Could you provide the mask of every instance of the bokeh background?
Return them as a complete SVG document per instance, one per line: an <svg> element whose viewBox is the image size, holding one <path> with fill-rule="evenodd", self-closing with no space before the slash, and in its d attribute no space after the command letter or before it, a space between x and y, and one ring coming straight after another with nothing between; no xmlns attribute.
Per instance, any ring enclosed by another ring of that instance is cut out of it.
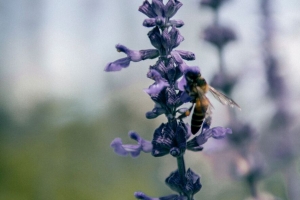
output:
<svg viewBox="0 0 300 200"><path fill-rule="evenodd" d="M176 167L176 160L169 156L154 158L149 154L143 154L135 159L117 156L109 146L114 137L121 137L125 143L130 143L126 132L134 129L145 138L151 141L153 132L166 119L162 116L154 120L146 120L145 113L153 108L153 103L143 90L153 83L146 76L149 65L154 64L154 60L131 64L129 68L116 73L107 73L103 71L106 64L124 56L116 52L114 47L118 42L134 49L145 49L152 48L147 36L148 29L141 25L146 16L136 10L143 1L121 0L23 0L7 1L1 0L0 5L0 200L27 200L38 199L49 200L80 199L84 200L105 199L134 199L133 195L134 191L142 191L153 196L162 196L173 192L164 184L164 180ZM267 90L261 47L263 31L261 25L260 1L232 0L223 6L220 18L223 23L230 26L237 32L238 40L226 48L225 59L228 71L241 76L232 96L242 108L242 112L238 114L242 121L250 122L259 134L263 135L267 123L271 118L275 108L266 94ZM283 1L273 0L272 5L275 41L274 50L280 62L280 74L286 82L288 90L288 106L293 117L295 131L299 130L300 104L300 67L300 2L296 0ZM196 195L196 199L211 200L238 200L247 198L249 194L248 188L242 181L233 179L228 171L230 167L216 168L214 164L215 154L225 153L223 148L213 149L217 146L211 143L206 146L204 152L196 153L187 152L186 165L201 175L202 190ZM215 49L203 40L201 31L213 21L212 11L201 9L198 0L186 0L175 18L184 20L185 24L180 30L185 39L178 49L193 51L197 59L187 64L199 66L204 77L209 81L218 69L218 62ZM286 184L290 180L279 170L266 177L259 185L259 190L267 192L284 199L288 199ZM225 125L229 123L226 117L226 108L213 101L215 106L213 126ZM294 162L296 168L294 177L299 176L299 163L297 157ZM220 157L226 164L226 157Z"/></svg>

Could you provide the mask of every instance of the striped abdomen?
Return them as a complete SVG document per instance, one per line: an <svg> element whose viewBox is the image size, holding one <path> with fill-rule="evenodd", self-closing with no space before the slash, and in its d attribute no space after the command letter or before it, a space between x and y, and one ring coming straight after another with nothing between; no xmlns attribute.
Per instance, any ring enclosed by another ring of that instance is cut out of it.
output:
<svg viewBox="0 0 300 200"><path fill-rule="evenodd" d="M207 108L208 110L209 103L207 99L203 98L197 98L195 103L196 103L192 117L191 126L191 130L192 134L196 134L199 130L200 129L206 114Z"/></svg>

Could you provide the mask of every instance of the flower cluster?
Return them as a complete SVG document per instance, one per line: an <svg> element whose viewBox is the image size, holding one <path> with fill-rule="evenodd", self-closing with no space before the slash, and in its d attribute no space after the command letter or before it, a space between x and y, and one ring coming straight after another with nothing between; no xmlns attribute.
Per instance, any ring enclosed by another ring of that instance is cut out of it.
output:
<svg viewBox="0 0 300 200"><path fill-rule="evenodd" d="M205 117L200 133L192 137L190 125L183 122L183 118L188 115L184 114L190 112L192 107L188 108L181 107L184 103L193 102L195 97L191 97L187 90L186 75L199 76L200 72L199 68L188 66L184 61L194 60L195 56L193 52L182 50L175 50L184 39L178 30L184 23L180 20L171 19L183 4L177 0L170 0L165 4L160 0L152 0L152 2L145 0L138 10L149 17L143 21L143 25L151 29L148 34L149 39L154 48L145 50L132 50L120 44L116 45L117 50L126 54L127 56L110 63L106 65L105 70L106 72L118 71L129 66L131 61L137 62L148 59L158 58L155 64L149 67L148 78L152 79L154 83L144 90L154 102L154 108L146 113L146 118L152 119L164 114L168 119L167 123L162 123L154 132L152 141L148 141L142 138L135 132L129 132L129 136L133 139L137 141L137 144L123 144L121 138L116 138L111 144L111 146L117 154L124 156L129 154L133 157L138 156L142 150L145 153L151 152L154 157L161 157L169 154L177 159L178 169L170 174L166 179L166 184L180 195L172 195L156 198L150 197L141 192L136 192L134 196L138 199L152 200L150 199L181 200L192 200L194 194L198 192L201 188L200 177L190 169L186 170L183 157L186 150L195 151L202 151L204 142L205 144L209 138L219 139L223 138L227 134L231 134L231 130L227 128L219 127L210 128L211 124L211 117Z"/></svg>

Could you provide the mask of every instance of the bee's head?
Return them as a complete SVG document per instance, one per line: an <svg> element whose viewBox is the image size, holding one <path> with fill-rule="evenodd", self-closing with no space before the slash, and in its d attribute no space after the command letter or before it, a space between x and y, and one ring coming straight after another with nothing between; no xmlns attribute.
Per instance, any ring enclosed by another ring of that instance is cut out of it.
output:
<svg viewBox="0 0 300 200"><path fill-rule="evenodd" d="M198 67L190 67L188 68L184 71L184 73L185 77L187 81L189 84L194 83L196 82L199 76L201 76L201 75L200 71Z"/></svg>

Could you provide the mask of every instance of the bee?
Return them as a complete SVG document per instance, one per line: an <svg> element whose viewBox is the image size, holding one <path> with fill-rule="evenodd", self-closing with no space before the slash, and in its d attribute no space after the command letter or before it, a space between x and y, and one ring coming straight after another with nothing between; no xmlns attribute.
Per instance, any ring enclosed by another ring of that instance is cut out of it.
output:
<svg viewBox="0 0 300 200"><path fill-rule="evenodd" d="M196 134L199 130L201 127L206 116L211 114L211 107L213 107L209 100L205 95L208 91L211 92L214 97L224 105L228 105L232 107L236 107L240 109L239 105L234 101L233 100L209 85L206 81L201 75L202 74L198 71L187 71L185 74L186 83L185 90L188 94L193 100L192 101L193 105L184 114L185 116L189 116L193 107L194 107L191 123L191 130L192 134Z"/></svg>

